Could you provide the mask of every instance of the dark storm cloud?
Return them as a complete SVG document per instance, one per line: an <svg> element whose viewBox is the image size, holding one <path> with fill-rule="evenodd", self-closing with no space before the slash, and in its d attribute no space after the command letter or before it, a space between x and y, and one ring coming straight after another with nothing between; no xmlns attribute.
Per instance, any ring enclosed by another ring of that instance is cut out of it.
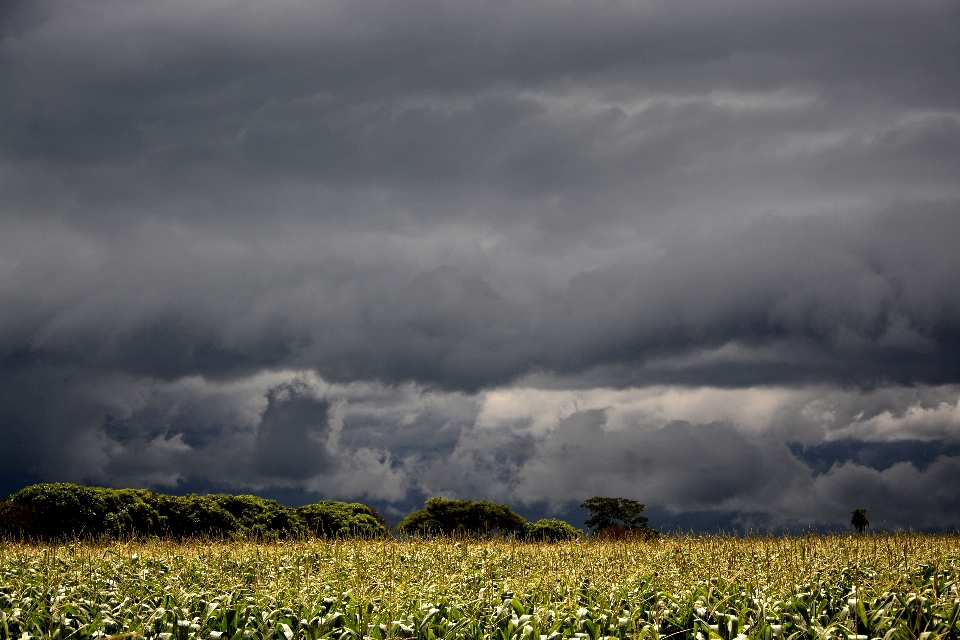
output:
<svg viewBox="0 0 960 640"><path fill-rule="evenodd" d="M50 241L34 255L35 247L10 249L28 254L11 269L5 338L7 368L19 369L51 360L171 379L185 375L246 375L262 367L311 367L329 380L376 379L392 382L415 380L444 387L473 389L507 383L517 376L541 370L591 375L596 383L618 386L663 382L724 385L833 381L844 384L941 383L956 382L960 327L960 255L953 248L960 231L960 215L954 205L901 208L850 222L829 218L761 222L708 238L688 237L662 245L660 257L622 262L578 275L559 291L540 286L520 295L495 289L495 265L487 277L450 264L422 271L408 261L371 269L348 263L291 261L228 247L220 254L201 237L185 239L186 247L176 247L176 234L167 229L129 241L144 248L97 255L97 247L55 256Z"/></svg>
<svg viewBox="0 0 960 640"><path fill-rule="evenodd" d="M573 355L572 368L654 357L651 374L638 374L634 382L666 381L741 385L767 382L833 380L873 384L881 382L954 382L958 373L957 329L960 325L960 297L952 283L960 273L960 263L951 247L960 235L960 206L945 206L896 209L865 222L845 223L835 219L759 223L733 238L714 237L700 244L681 243L659 260L588 273L573 279L554 318L561 318L566 330L578 336L583 356ZM716 359L674 358L657 367L656 356L682 354L688 348L715 349L732 342L743 344L746 352ZM775 347L776 352L763 354L764 347Z"/></svg>
<svg viewBox="0 0 960 640"><path fill-rule="evenodd" d="M164 486L225 486L393 501L438 492L562 507L590 492L623 492L642 484L662 513L722 512L773 523L830 522L860 493L897 505L889 521L945 527L954 492L924 520L904 496L953 479L960 328L960 10L955 3L533 2L159 2L3 2L0 15L0 433L5 476ZM519 412L485 424L490 390L520 386L591 393L597 389L722 388L760 398L815 389L821 399L776 400L781 411L756 422L725 412L723 396L711 396L705 411L616 422L605 404L541 416ZM837 441L853 442L850 456L834 455ZM603 473L570 471L571 458ZM916 441L909 456L885 448Z"/></svg>
<svg viewBox="0 0 960 640"><path fill-rule="evenodd" d="M932 463L942 456L954 457L960 455L960 445L941 441L905 440L894 442L868 442L850 439L844 439L806 447L795 443L790 448L792 453L798 458L802 460L816 472L823 473L829 472L835 465L851 462L880 471L888 469L897 463L910 462L921 472L925 472Z"/></svg>
<svg viewBox="0 0 960 640"><path fill-rule="evenodd" d="M326 470L331 470L337 462L325 445L329 435L329 402L312 398L303 384L295 382L271 390L267 397L268 404L264 411L254 442L254 458L259 471L270 477L297 477L308 478Z"/></svg>
<svg viewBox="0 0 960 640"><path fill-rule="evenodd" d="M93 199L138 198L170 186L201 199L205 185L241 190L251 180L261 189L291 180L401 188L490 185L540 193L592 185L624 189L624 178L642 184L699 160L707 150L731 155L776 136L830 131L860 117L867 124L888 109L956 109L958 74L950 61L958 57L956 8L950 4L851 3L765 7L740 3L649 3L465 5L439 2L277 4L268 10L240 4L154 3L147 7L121 2L48 3L21 20L13 11L4 45L4 82L12 88L3 101L5 152L13 157L67 165L91 183ZM928 112L926 120L888 130L885 147L903 145L920 135L920 166L936 154L938 130L956 128L955 120ZM791 90L812 103L801 113L758 112L742 100L717 104L708 93L772 93ZM590 113L546 113L547 105L530 94L570 96L588 90L599 98ZM894 158L874 158L889 178L902 168L903 153ZM941 150L953 167L957 156L948 139ZM651 99L646 111L631 114L628 104ZM92 177L84 168L128 169ZM862 159L862 148L836 160ZM643 132L642 140L622 139L627 132ZM850 142L873 146L855 133Z"/></svg>

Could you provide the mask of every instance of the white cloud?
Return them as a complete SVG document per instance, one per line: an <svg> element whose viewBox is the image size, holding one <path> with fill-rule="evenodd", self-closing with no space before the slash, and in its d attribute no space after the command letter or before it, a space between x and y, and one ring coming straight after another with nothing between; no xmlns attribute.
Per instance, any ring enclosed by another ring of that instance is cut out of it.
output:
<svg viewBox="0 0 960 640"><path fill-rule="evenodd" d="M631 428L658 428L674 421L686 421L695 423L724 422L746 432L760 433L775 425L777 416L785 410L816 398L821 389L796 389L755 387L743 389L726 389L711 387L694 388L671 386L655 386L642 388L624 389L551 390L517 387L499 389L483 393L483 404L476 425L481 428L528 424L535 435L546 434L562 420L575 413L591 410L602 410L606 415L605 430L620 430Z"/></svg>
<svg viewBox="0 0 960 640"><path fill-rule="evenodd" d="M892 410L887 410L866 419L858 419L839 429L830 432L830 437L834 439L848 437L872 440L893 440L913 438L922 440L937 439L955 442L960 441L960 400L956 403L942 402L933 407L911 406L895 414Z"/></svg>

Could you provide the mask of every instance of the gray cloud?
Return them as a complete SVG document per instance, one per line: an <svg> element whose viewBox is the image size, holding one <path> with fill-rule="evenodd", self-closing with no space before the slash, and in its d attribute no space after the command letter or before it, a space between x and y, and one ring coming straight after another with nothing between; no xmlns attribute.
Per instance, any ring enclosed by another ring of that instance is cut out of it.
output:
<svg viewBox="0 0 960 640"><path fill-rule="evenodd" d="M92 417L104 404L88 408L91 419L62 432L71 445L32 450L33 458L57 469L30 467L27 472L77 481L153 487L170 492L198 487L258 492L295 491L300 500L333 497L370 500L398 513L415 506L418 496L437 495L503 500L529 513L571 515L574 506L590 495L626 495L643 501L666 523L692 513L711 526L769 527L842 526L852 505L869 507L874 517L892 527L950 527L955 516L957 436L960 431L960 392L957 387L884 388L862 393L821 387L716 388L650 387L643 389L553 389L517 386L470 395L372 383L330 384L308 372L277 372L229 382L192 378L169 382L141 379L97 381L98 388L111 388L114 416L98 422ZM38 414L34 433L51 432L63 418ZM63 389L49 389L46 396L60 399Z"/></svg>
<svg viewBox="0 0 960 640"><path fill-rule="evenodd" d="M271 390L267 396L268 403L263 413L254 442L254 459L259 471L270 477L309 477L333 468L337 459L331 455L326 445L329 434L329 402L317 400L305 394L305 386L301 383L293 382Z"/></svg>
<svg viewBox="0 0 960 640"><path fill-rule="evenodd" d="M15 368L53 361L167 378L196 374L216 376L247 375L263 367L310 367L332 380L375 379L392 382L412 381L470 390L502 384L535 370L593 376L601 384L618 386L661 382L730 385L830 381L842 384L941 383L956 382L960 299L954 284L960 276L960 261L952 247L960 232L955 205L897 208L867 219L847 222L831 218L759 222L705 238L685 237L662 245L656 257L626 260L577 274L561 287L521 279L527 274L488 256L473 265L456 259L429 269L403 257L369 266L347 258L287 258L281 245L267 249L205 236L177 238L184 232L163 226L122 238L116 248L74 233L50 237L32 229L33 243L9 239L8 305L2 325L7 366Z"/></svg>
<svg viewBox="0 0 960 640"><path fill-rule="evenodd" d="M73 400L56 415L33 414L36 434L49 434L66 421L72 428L59 431L68 446L51 444L27 452L34 465L24 469L35 476L178 491L198 488L275 493L282 490L301 500L329 497L370 500L398 514L416 505L419 496L436 495L503 500L530 514L559 514L576 519L575 505L591 495L625 495L644 501L660 521L691 520L690 525L794 528L843 525L852 505L870 507L872 517L893 527L950 527L955 517L960 399L958 387L881 388L868 392L822 387L731 388L674 386L624 389L548 389L519 385L473 395L375 383L329 384L310 372L261 373L251 378L221 382L196 378L166 382L137 378L92 381L103 397L95 407L79 382L60 373L60 387L45 390L46 398ZM25 451L14 444L5 468L16 468ZM113 412L98 422L97 412Z"/></svg>
<svg viewBox="0 0 960 640"><path fill-rule="evenodd" d="M240 2L4 2L0 12L0 391L0 459L10 478L66 478L123 484L275 487L401 503L420 493L443 492L562 506L584 493L646 487L662 510L751 513L781 523L835 519L858 492L901 506L892 521L950 525L949 511L911 512L897 486L926 491L952 473L954 384L960 383L960 186L960 11L952 2L718 3L615 2L467 4L443 1L274 3L269 10ZM699 413L609 427L605 406L567 412L534 433L530 414L478 427L491 390L655 390L662 387L819 393L764 419L762 432L746 433L719 403ZM856 456L816 473L790 450L844 440L947 443L939 459L874 468ZM603 474L566 475L565 456L575 449ZM681 472L689 452L697 452L692 472Z"/></svg>

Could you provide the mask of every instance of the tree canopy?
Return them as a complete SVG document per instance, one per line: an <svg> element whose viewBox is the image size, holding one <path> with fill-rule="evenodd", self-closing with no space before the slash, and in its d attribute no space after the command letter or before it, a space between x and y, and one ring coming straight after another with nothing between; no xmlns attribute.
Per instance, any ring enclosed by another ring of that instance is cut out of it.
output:
<svg viewBox="0 0 960 640"><path fill-rule="evenodd" d="M308 536L336 537L351 536L376 537L388 534L387 523L375 510L363 504L326 500L296 508L288 507L276 501L252 495L219 494L175 496L138 489L117 489L62 483L42 483L27 487L0 502L0 538L46 540L163 537L178 539L207 538L278 540ZM423 535L446 535L511 536L517 539L545 542L576 539L583 536L582 531L559 519L543 519L530 524L507 505L485 501L453 500L436 497L428 499L422 509L407 516L396 528L401 533ZM630 522L647 521L634 515Z"/></svg>
<svg viewBox="0 0 960 640"><path fill-rule="evenodd" d="M297 508L296 512L303 520L308 530L313 534L319 536L337 537L345 534L366 537L375 537L385 533L386 529L384 520L368 506L360 503L348 503L329 500Z"/></svg>
<svg viewBox="0 0 960 640"><path fill-rule="evenodd" d="M527 524L524 518L515 512L507 505L485 501L457 500L434 497L427 500L423 509L413 512L403 519L397 527L398 532L409 534L434 535L449 535L457 533L476 535L513 535L522 536Z"/></svg>
<svg viewBox="0 0 960 640"><path fill-rule="evenodd" d="M646 506L636 501L624 498L594 497L583 502L580 506L590 511L590 516L584 523L590 528L598 531L611 526L618 526L628 529L639 529L647 527L648 518L640 514Z"/></svg>
<svg viewBox="0 0 960 640"><path fill-rule="evenodd" d="M0 535L17 538L54 539L85 538L129 538L155 535L180 539L194 537L278 539L302 537L310 534L333 537L358 535L369 536L385 535L386 529L376 512L363 504L326 501L298 508L288 507L276 501L252 495L221 494L174 496L138 489L117 489L61 483L42 483L27 487L0 503Z"/></svg>
<svg viewBox="0 0 960 640"><path fill-rule="evenodd" d="M855 508L851 513L851 525L856 529L858 533L862 533L869 526L869 522L866 517L867 509L865 508Z"/></svg>

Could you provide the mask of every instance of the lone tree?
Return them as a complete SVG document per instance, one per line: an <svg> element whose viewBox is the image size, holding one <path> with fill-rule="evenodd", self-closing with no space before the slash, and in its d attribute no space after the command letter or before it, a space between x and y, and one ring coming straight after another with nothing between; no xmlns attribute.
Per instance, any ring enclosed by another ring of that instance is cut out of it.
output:
<svg viewBox="0 0 960 640"><path fill-rule="evenodd" d="M866 514L868 510L865 508L856 508L852 511L851 524L859 533L863 533L865 529L869 526L869 522L867 519Z"/></svg>
<svg viewBox="0 0 960 640"><path fill-rule="evenodd" d="M598 531L615 526L625 529L647 529L648 518L641 515L645 505L636 501L623 498L593 497L583 502L580 506L590 511L590 517L584 522L589 528L594 528Z"/></svg>

